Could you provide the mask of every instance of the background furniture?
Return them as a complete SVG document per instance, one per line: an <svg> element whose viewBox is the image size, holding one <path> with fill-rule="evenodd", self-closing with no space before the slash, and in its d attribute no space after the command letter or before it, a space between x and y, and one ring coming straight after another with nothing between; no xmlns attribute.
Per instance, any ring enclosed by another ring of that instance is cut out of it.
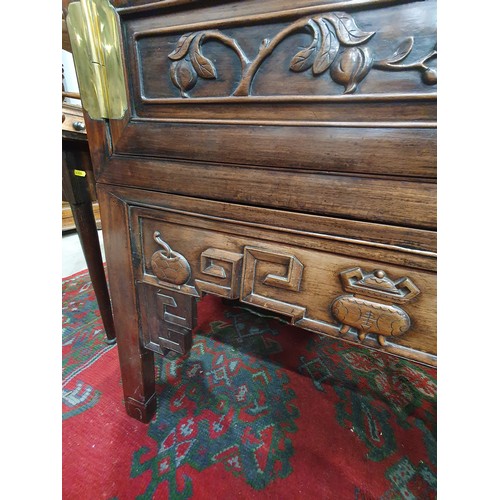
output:
<svg viewBox="0 0 500 500"><path fill-rule="evenodd" d="M63 104L62 141L62 186L63 198L69 205L72 216L71 220L74 224L77 231L94 289L105 329L108 344L116 341L111 305L103 263L96 221L96 214L95 187L95 183L83 117L81 109Z"/></svg>
<svg viewBox="0 0 500 500"><path fill-rule="evenodd" d="M79 2L66 4L68 26L81 82L90 148L95 168L127 412L142 421L150 420L155 408L153 353L189 352L198 299L208 293L266 309L303 328L430 365L436 365L436 2L364 1L333 2L300 0L189 2L178 0L166 2L83 0L96 8L84 10ZM90 25L102 30L98 39L83 30Z"/></svg>
<svg viewBox="0 0 500 500"><path fill-rule="evenodd" d="M62 140L87 141L83 113L81 107L74 106L63 102L62 109L62 114L63 118L62 125ZM101 229L101 225L99 207L95 190L95 181L92 168L85 170L86 180L92 204L92 208L97 229ZM76 226L70 204L66 199L63 191L62 214L62 232L75 230ZM85 148L88 154L88 144Z"/></svg>

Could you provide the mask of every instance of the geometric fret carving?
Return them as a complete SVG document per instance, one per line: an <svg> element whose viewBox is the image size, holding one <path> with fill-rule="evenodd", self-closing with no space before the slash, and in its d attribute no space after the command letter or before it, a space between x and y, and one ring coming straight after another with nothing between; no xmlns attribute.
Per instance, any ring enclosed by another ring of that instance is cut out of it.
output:
<svg viewBox="0 0 500 500"><path fill-rule="evenodd" d="M282 301L272 297L272 288L278 288L296 292L300 291L300 286L304 267L300 261L294 256L289 255L253 247L245 247L244 252L243 271L241 287L241 301L247 303L281 314L288 316L293 324L304 317L306 309L303 307L288 303ZM270 291L265 293L256 291L256 286L258 283L258 271L259 263L265 263L278 264L277 268L281 269L285 266L286 271L282 274L267 273L264 277L259 279L261 284L270 288Z"/></svg>
<svg viewBox="0 0 500 500"><path fill-rule="evenodd" d="M165 290L153 285L145 283L137 283L136 288L138 296L138 302L140 317L141 339L144 347L157 353L164 355L170 350L183 354L188 352L192 344L192 330L196 324L196 297L191 294L186 294L183 290L175 291L171 289Z"/></svg>
<svg viewBox="0 0 500 500"><path fill-rule="evenodd" d="M209 280L196 279L195 282L197 289L202 292L211 293L223 297L231 299L238 299L240 291L241 269L243 254L232 252L214 248L210 248L201 253L201 272L209 278Z"/></svg>
<svg viewBox="0 0 500 500"><path fill-rule="evenodd" d="M160 321L161 331L158 332L157 339L159 346L164 350L172 350L181 354L185 354L190 350L192 343L192 330L196 322L196 298L191 296L169 290L168 294L163 291L158 291L156 296L157 302L157 309Z"/></svg>
<svg viewBox="0 0 500 500"><path fill-rule="evenodd" d="M348 247L331 248L305 234L295 240L282 237L281 230L258 223L240 223L236 229L223 220L218 227L213 227L202 217L185 220L179 216L171 219L159 211L147 208L136 208L131 227L134 238L131 244L141 347L160 353L170 350L185 352L189 347L197 300L206 294L215 295L266 311L301 328L331 337L340 337L349 342L361 342L373 349L385 344L385 352L433 364L435 358L433 342L435 334L433 329L435 280L426 261L417 262L406 270L399 258L390 259L379 268L373 264L385 257L368 249L359 252L353 247L351 255ZM189 265L190 278L181 285L174 284L186 279L162 275L163 280L153 273L152 258L155 253L165 251L166 260L182 253L188 263L179 267L184 273ZM157 229L172 246L169 252Z"/></svg>
<svg viewBox="0 0 500 500"><path fill-rule="evenodd" d="M191 276L191 267L184 257L170 248L160 237L160 233L155 230L154 239L165 250L159 250L152 255L151 262L159 284L165 288L156 292L156 307L160 323L156 331L146 331L146 347L159 352L170 350L185 354L191 347L197 297L202 293L208 293L231 299L239 299L243 302L287 317L291 323L309 327L318 331L328 328L328 324L306 318L306 308L282 299L283 293L273 293L273 289L295 292L300 292L304 266L296 256L258 247L244 246L243 254L210 247L200 254L200 272L206 279L194 279L194 287L186 283ZM377 269L367 273L358 267L340 271L340 277L344 290L352 294L338 296L333 301L331 307L332 314L340 324L340 335L354 329L360 341L364 341L368 333L376 335L380 345L385 345L385 338L403 335L411 328L411 320L406 311L396 305L406 303L420 294L419 288L406 276L393 281L383 270Z"/></svg>

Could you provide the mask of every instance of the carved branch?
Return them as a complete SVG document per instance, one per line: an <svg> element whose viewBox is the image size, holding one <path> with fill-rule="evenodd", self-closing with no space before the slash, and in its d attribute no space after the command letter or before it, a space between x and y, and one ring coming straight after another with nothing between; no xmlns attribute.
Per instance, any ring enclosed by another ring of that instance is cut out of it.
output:
<svg viewBox="0 0 500 500"><path fill-rule="evenodd" d="M391 57L382 60L376 61L372 64L374 69L393 71L400 71L415 70L420 71L422 75L422 79L426 84L433 85L437 83L437 73L435 69L428 67L425 63L433 58L437 57L437 50L433 50L428 54L419 60L412 63L401 64L400 62L405 59L411 52L413 45L413 37L410 37L402 42Z"/></svg>
<svg viewBox="0 0 500 500"><path fill-rule="evenodd" d="M366 32L360 29L351 15L343 12L336 12L318 16L299 19L283 29L270 40L265 38L261 43L256 57L251 61L236 40L227 36L218 30L209 30L183 35L178 41L176 47L169 56L172 61L171 76L173 82L180 90L182 96L189 97L187 92L194 87L198 78L216 79L217 75L215 65L202 54L201 47L206 40L215 40L231 48L239 57L241 65L241 78L232 96L250 96L253 79L265 59L270 56L281 42L293 33L306 30L312 37L311 45L300 50L291 60L290 71L303 72L311 68L314 76L320 75L329 69L333 81L344 86L344 93L354 93L358 85L372 69L395 71L403 71L416 70L421 72L423 83L434 86L437 82L437 71L424 63L437 56L437 50L433 51L418 61L407 64L400 63L412 52L414 40L412 36L402 41L391 57L376 61L368 46L359 47L368 42L377 32Z"/></svg>
<svg viewBox="0 0 500 500"><path fill-rule="evenodd" d="M198 39L198 44L210 39L218 41L225 45L229 47L236 53L240 60L243 70L247 67L250 61L243 50L239 44L236 40L229 37L218 30L209 30L200 33L196 38Z"/></svg>
<svg viewBox="0 0 500 500"><path fill-rule="evenodd" d="M244 69L240 83L233 93L232 96L248 96L250 93L250 86L257 71L263 62L274 50L278 44L291 34L304 28L308 25L312 31L314 37L316 33L316 28L313 24L311 19L300 19L277 34L272 40L264 39L261 43L257 57L252 61L248 67Z"/></svg>

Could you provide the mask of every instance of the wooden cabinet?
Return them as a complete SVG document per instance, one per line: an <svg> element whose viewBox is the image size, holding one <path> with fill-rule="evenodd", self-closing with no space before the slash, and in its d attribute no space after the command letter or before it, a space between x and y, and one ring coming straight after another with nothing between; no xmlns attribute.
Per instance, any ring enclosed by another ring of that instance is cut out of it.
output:
<svg viewBox="0 0 500 500"><path fill-rule="evenodd" d="M413 2L280 0L232 2L153 2L114 0L113 5L119 28L120 56L124 66L126 109L120 118L85 117L95 168L127 411L136 418L147 422L155 408L153 353L188 352L196 319L196 300L208 292L272 311L299 327L426 364L436 365L436 3L432 0Z"/></svg>

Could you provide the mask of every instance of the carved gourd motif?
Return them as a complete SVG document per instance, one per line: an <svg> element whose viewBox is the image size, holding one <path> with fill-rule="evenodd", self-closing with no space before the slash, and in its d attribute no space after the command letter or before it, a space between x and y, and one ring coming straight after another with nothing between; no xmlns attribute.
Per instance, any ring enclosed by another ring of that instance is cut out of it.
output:
<svg viewBox="0 0 500 500"><path fill-rule="evenodd" d="M160 281L162 281L179 286L182 285L188 281L191 275L191 270L188 262L180 253L173 251L167 243L161 239L160 231L155 231L153 236L154 240L163 248L154 253L151 258L151 266L154 273Z"/></svg>

